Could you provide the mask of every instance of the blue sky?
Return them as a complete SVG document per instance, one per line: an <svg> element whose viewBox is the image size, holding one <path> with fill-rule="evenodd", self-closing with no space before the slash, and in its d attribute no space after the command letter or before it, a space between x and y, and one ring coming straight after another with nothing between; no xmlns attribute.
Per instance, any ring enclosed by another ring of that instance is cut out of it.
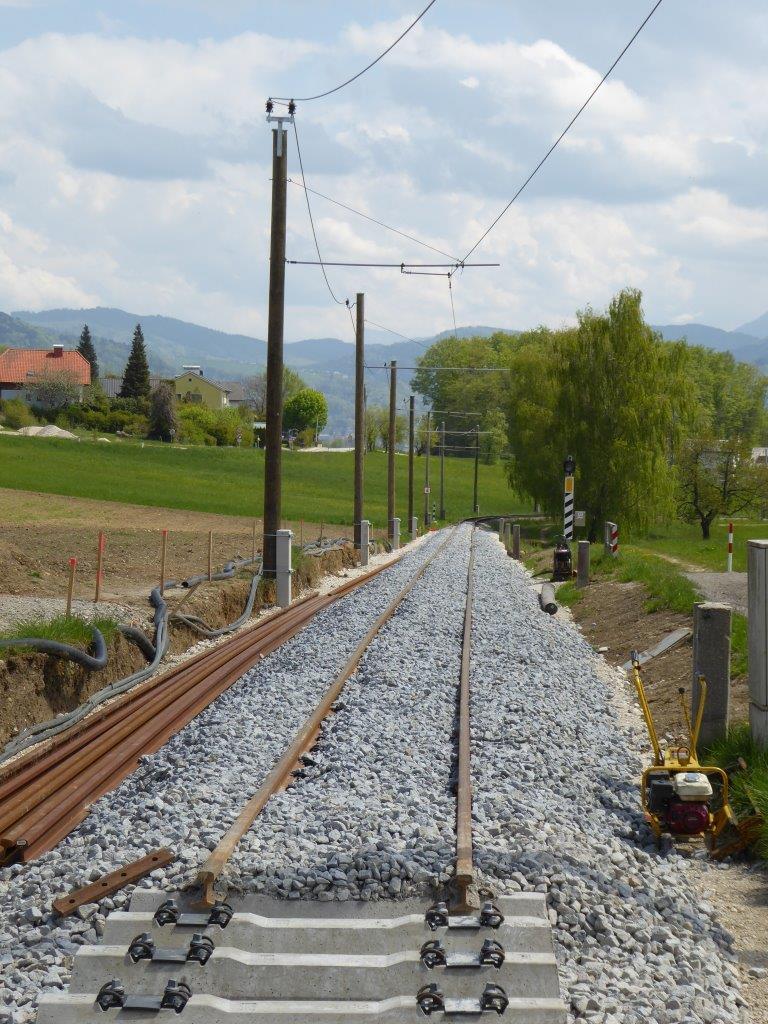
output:
<svg viewBox="0 0 768 1024"><path fill-rule="evenodd" d="M321 3L298 0L142 0L129 4L0 0L0 310L107 304L264 336L266 315L270 140L262 109L267 94L301 95L331 86L366 63L396 35L424 2ZM642 288L648 317L655 322L703 321L731 329L768 309L765 271L768 254L768 14L758 0L738 0L726 5L667 0L568 140L476 255L503 264L498 270L466 271L455 283L458 323L521 327L568 322L579 307L604 305L622 285ZM309 184L452 253L464 254L550 144L651 6L650 0L536 3L532 0L439 0L412 35L359 83L326 100L300 105L298 118ZM452 322L446 281L382 271L329 271L337 295L366 292L369 317L405 334L427 336ZM323 254L329 259L397 261L430 257L427 252L315 198L313 205ZM348 314L332 302L316 267L288 270L286 338L351 335ZM301 191L290 188L288 256L312 259L312 242ZM291 140L291 175L299 173Z"/></svg>

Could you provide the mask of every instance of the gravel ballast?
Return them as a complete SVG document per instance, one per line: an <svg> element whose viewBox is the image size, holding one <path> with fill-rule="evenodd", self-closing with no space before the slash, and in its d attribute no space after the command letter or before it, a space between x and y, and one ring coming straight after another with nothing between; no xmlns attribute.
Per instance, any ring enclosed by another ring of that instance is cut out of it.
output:
<svg viewBox="0 0 768 1024"><path fill-rule="evenodd" d="M648 744L644 730L632 724L635 707L627 702L624 679L606 666L571 622L542 614L522 568L515 565L492 536L478 533L472 661L473 766L476 862L499 891L533 890L547 892L565 995L570 999L572 1018L610 1024L700 1024L729 1024L743 1020L730 936L717 924L714 908L695 891L690 862L676 853L660 857L638 808L639 750Z"/></svg>
<svg viewBox="0 0 768 1024"><path fill-rule="evenodd" d="M107 912L128 905L130 888L80 910L77 915L60 921L50 910L53 899L161 846L170 846L180 858L166 869L155 871L141 884L176 889L184 883L225 831L315 706L369 627L442 539L436 535L403 556L402 560L353 593L321 612L304 630L255 667L159 751L145 759L137 772L94 806L88 818L54 850L31 863L0 869L0 1024L23 1024L34 1019L39 992L60 989L68 983L71 960L79 945L99 941Z"/></svg>
<svg viewBox="0 0 768 1024"><path fill-rule="evenodd" d="M690 863L678 855L658 856L639 812L637 787L643 738L619 682L571 623L541 613L526 572L509 558L493 533L476 532L472 684L475 857L483 881L500 893L524 890L547 893L569 1019L606 1024L734 1024L743 1020L729 938L693 887ZM436 559L364 656L294 784L272 800L238 848L225 877L235 891L323 901L436 895L452 873L455 854L455 723L470 530L466 525ZM255 668L106 799L68 840L34 864L0 870L0 943L5 989L0 984L0 1024L31 1021L37 993L65 985L72 952L101 935L106 912L127 902L127 891L83 909L80 916L58 923L48 913L52 897L157 846L171 845L181 859L142 884L172 890L187 881L293 736L374 619L446 534L430 539L364 588L323 612L313 624Z"/></svg>

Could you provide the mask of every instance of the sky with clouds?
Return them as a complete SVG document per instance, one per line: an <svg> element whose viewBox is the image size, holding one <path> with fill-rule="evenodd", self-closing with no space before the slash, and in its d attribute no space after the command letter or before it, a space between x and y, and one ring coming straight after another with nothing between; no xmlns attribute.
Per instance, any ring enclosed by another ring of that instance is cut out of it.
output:
<svg viewBox="0 0 768 1024"><path fill-rule="evenodd" d="M263 338L266 328L271 141L263 110L267 95L307 95L333 86L373 59L424 6L422 0L249 0L135 0L131 4L74 0L0 0L0 310L100 305L168 315ZM700 321L731 329L768 310L768 8L759 0L733 0L728 4L667 0L559 150L474 256L502 267L466 271L454 281L457 322L515 327L562 323L587 304L602 306L625 284L643 289L647 315L654 323ZM651 0L592 0L578 5L569 0L439 0L404 42L361 80L331 98L299 105L298 125L309 186L462 257L548 148L651 7ZM388 271L331 269L331 284L341 298L365 291L368 317L406 335L425 336L448 328L452 321L446 280ZM427 251L314 197L313 208L323 256L330 260L390 261L434 259ZM318 267L288 267L286 338L352 336L348 313L330 300ZM306 209L300 188L289 186L288 258L315 258ZM295 143L290 139L290 175L298 178Z"/></svg>

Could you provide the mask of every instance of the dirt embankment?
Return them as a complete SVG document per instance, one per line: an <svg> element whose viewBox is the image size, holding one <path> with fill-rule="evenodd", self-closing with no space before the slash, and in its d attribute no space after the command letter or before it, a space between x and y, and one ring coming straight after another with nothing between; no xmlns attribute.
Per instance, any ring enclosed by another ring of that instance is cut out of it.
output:
<svg viewBox="0 0 768 1024"><path fill-rule="evenodd" d="M109 663L104 670L91 672L71 662L31 653L8 654L0 662L0 747L22 729L73 709L110 683L128 676L146 664L143 654L118 633L109 644ZM246 572L236 579L205 584L191 595L186 591L169 591L166 595L170 608L179 607L184 614L201 618L211 629L219 629L239 618L243 611L251 584L251 575ZM323 576L340 574L358 562L352 547L346 546L315 557L300 558L293 579L294 597L316 586ZM182 655L201 640L200 635L180 621L171 624L170 657ZM272 602L269 588L262 588L254 605L254 616ZM152 636L150 608L146 599L142 605L134 604L147 616L141 625ZM193 571L199 572L199 560Z"/></svg>
<svg viewBox="0 0 768 1024"><path fill-rule="evenodd" d="M632 650L646 651L681 626L692 628L692 614L684 615L668 611L646 612L648 592L641 583L605 580L592 583L581 592L580 600L570 609L574 620L592 646L600 651L610 664L620 666L628 661ZM649 701L660 735L668 734L676 737L685 733L685 724L680 703L679 688L684 687L689 702L692 679L692 643L688 640L646 663L643 668L643 676ZM735 677L731 683L731 722L748 720L748 685L746 677ZM543 570L551 565L551 550L530 553L530 560Z"/></svg>

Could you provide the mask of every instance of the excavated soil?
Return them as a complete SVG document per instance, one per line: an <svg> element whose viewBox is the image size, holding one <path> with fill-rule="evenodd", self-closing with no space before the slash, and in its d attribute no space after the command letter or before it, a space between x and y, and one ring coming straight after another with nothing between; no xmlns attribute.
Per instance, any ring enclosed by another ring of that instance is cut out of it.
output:
<svg viewBox="0 0 768 1024"><path fill-rule="evenodd" d="M119 634L109 644L109 663L103 671L91 672L73 663L36 654L12 654L0 660L0 748L25 727L74 709L109 683L130 675L146 663L138 649ZM238 579L204 584L190 596L188 591L169 591L166 595L170 609L179 607L184 614L198 616L212 629L219 629L238 619L243 612L251 583L251 574L243 573ZM322 556L300 558L293 577L294 597L314 587L324 575L342 575L346 569L357 564L357 556L350 546L325 552ZM200 642L200 635L181 622L171 624L171 643L168 657L178 657ZM254 616L273 601L273 592L265 585L258 593L253 612ZM152 635L149 603L145 600L132 603L146 618L141 623L147 634ZM189 567L189 573L200 573L200 561Z"/></svg>

